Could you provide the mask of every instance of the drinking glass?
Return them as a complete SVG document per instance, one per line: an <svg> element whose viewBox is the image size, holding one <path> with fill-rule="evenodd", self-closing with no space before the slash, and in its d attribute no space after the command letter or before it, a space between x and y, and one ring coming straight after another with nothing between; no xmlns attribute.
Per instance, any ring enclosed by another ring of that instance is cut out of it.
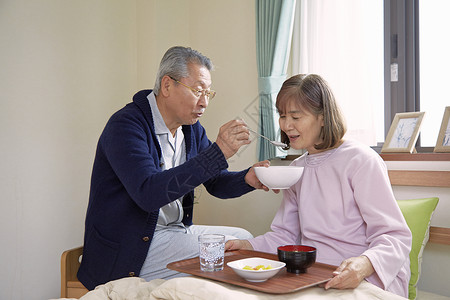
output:
<svg viewBox="0 0 450 300"><path fill-rule="evenodd" d="M224 260L225 236L218 234L203 234L198 237L199 245L200 270L210 272L223 270Z"/></svg>

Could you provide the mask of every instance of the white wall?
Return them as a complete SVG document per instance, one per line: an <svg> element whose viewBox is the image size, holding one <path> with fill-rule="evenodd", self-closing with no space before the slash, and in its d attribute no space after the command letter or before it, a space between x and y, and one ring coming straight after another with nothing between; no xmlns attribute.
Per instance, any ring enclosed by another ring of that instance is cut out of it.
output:
<svg viewBox="0 0 450 300"><path fill-rule="evenodd" d="M136 6L134 1L107 0L89 1L71 1L49 0L36 1L18 0L2 0L0 4L0 187L1 194L0 207L0 279L0 299L45 299L58 297L60 292L60 256L62 251L82 244L84 217L88 198L90 175L97 139L111 113L128 102L137 85Z"/></svg>

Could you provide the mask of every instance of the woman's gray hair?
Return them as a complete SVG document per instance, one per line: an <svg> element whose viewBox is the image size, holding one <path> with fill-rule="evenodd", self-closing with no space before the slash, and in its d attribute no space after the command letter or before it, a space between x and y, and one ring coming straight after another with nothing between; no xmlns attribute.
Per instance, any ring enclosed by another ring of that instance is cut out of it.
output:
<svg viewBox="0 0 450 300"><path fill-rule="evenodd" d="M175 46L168 49L161 60L154 87L153 91L155 95L158 95L161 87L161 81L163 77L167 75L177 80L184 78L189 76L188 64L192 63L200 65L206 67L210 72L213 68L213 65L210 59L199 52L188 47Z"/></svg>

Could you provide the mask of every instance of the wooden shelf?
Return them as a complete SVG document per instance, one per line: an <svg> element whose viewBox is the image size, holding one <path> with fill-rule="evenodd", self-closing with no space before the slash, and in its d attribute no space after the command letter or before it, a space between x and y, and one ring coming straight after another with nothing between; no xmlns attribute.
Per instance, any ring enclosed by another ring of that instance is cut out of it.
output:
<svg viewBox="0 0 450 300"><path fill-rule="evenodd" d="M389 177L392 185L403 186L413 186L436 187L450 187L450 171L424 171L402 170L388 170Z"/></svg>
<svg viewBox="0 0 450 300"><path fill-rule="evenodd" d="M429 242L434 243L448 245L450 245L450 228L436 227L432 226L431 225L430 230Z"/></svg>
<svg viewBox="0 0 450 300"><path fill-rule="evenodd" d="M381 153L380 156L386 161L450 161L450 153L395 153Z"/></svg>

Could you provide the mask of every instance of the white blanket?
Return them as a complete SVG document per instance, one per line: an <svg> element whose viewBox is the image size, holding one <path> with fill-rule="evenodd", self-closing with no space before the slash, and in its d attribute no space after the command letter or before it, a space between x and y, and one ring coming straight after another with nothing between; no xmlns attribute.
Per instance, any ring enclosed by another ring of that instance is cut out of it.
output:
<svg viewBox="0 0 450 300"><path fill-rule="evenodd" d="M246 299L251 300L322 300L340 299L353 300L369 299L390 300L404 300L404 298L383 290L365 281L362 282L359 287L353 290L337 290L333 289L325 290L322 288L314 287L288 294L268 294L232 285L206 279L195 277L181 277L168 280L158 279L147 282L142 279L133 277L112 281L106 284L99 286L85 295L79 300L185 300L189 299L210 300Z"/></svg>

